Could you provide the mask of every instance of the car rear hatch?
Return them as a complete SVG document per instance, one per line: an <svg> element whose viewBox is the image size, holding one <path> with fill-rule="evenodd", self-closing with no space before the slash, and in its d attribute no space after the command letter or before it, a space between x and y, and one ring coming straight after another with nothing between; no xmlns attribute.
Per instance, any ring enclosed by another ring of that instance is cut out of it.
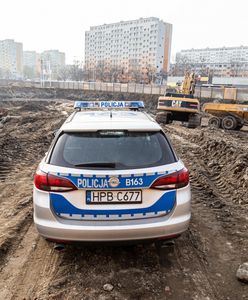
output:
<svg viewBox="0 0 248 300"><path fill-rule="evenodd" d="M171 213L176 203L176 189L188 185L188 173L181 162L178 162L167 139L162 132L139 132L111 131L107 130L92 133L63 133L56 143L47 162L40 166L41 179L50 196L51 209L57 217L72 220L123 220L160 217Z"/></svg>

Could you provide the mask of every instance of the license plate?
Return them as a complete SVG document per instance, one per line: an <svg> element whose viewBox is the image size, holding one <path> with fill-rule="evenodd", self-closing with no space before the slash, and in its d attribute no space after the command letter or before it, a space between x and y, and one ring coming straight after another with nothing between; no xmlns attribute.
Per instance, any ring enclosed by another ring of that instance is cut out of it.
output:
<svg viewBox="0 0 248 300"><path fill-rule="evenodd" d="M109 204L113 203L115 204L134 203L142 203L142 191L140 190L120 191L111 191L107 190L109 191L86 191L86 203L89 204Z"/></svg>

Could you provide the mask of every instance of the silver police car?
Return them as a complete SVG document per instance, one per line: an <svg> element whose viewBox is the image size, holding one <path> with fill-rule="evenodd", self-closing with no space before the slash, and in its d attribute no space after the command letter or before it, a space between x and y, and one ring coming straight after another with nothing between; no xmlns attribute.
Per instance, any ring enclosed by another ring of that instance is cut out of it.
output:
<svg viewBox="0 0 248 300"><path fill-rule="evenodd" d="M190 218L190 202L191 196L189 180L189 174L182 161L178 159L170 143L162 129L149 115L138 110L144 106L143 102L138 101L124 102L114 101L108 102L102 101L92 102L80 101L75 103L75 111L65 122L57 133L48 152L39 165L35 175L33 195L34 207L34 221L38 231L44 238L57 242L76 241L117 241L144 240L149 239L158 240L176 237L188 229Z"/></svg>

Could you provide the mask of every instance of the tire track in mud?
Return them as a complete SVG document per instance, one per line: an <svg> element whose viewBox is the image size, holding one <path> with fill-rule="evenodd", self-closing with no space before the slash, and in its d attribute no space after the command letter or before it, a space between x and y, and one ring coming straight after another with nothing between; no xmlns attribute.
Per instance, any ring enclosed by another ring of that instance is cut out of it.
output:
<svg viewBox="0 0 248 300"><path fill-rule="evenodd" d="M239 144L239 151L230 151L233 147L232 143L236 144L237 140L235 135L234 141L230 140L230 145L226 141L226 136L219 132L214 136L208 131L203 133L202 130L189 130L183 127L175 125L166 126L166 130L170 131L173 143L178 152L191 171L192 197L192 206L193 214L190 232L195 241L192 245L202 257L202 263L206 268L206 275L214 288L217 299L248 299L248 291L247 287L243 286L235 280L235 272L241 261L247 259L247 217L247 207L240 205L236 200L235 189L241 190L236 194L244 196L243 202L247 204L247 198L246 189L243 187L244 181L238 179L243 178L243 169L247 166L243 154L246 153L247 143L241 142L241 147ZM235 164L235 157L243 157L242 164L243 168L239 169L242 175L234 177L225 175L228 164ZM217 150L210 146L216 142L215 139L221 140L217 144ZM232 180L236 179L235 185L229 185ZM234 290L238 291L237 294L233 293ZM220 172L222 167L225 172Z"/></svg>
<svg viewBox="0 0 248 300"><path fill-rule="evenodd" d="M26 260L29 259L29 254L32 249L32 245L34 240L34 234L31 223L30 223L27 230L25 231L25 235L22 235L21 240L19 240L18 246L13 249L12 250L11 256L6 263L4 267L1 271L0 290L0 299L11 299L18 286L16 283L16 279L20 277L20 273Z"/></svg>
<svg viewBox="0 0 248 300"><path fill-rule="evenodd" d="M42 238L38 234L33 223L28 232L22 242L21 249L26 252L23 260L19 261L18 260L13 263L14 265L18 264L16 275L13 279L12 286L15 287L12 291L11 299L41 299L40 296L44 290L46 290L50 283L52 275L56 270L62 257ZM16 250L16 257L22 256ZM44 299L49 298L48 294Z"/></svg>
<svg viewBox="0 0 248 300"><path fill-rule="evenodd" d="M0 210L0 251L1 255L0 260L0 271L4 264L8 261L12 254L18 246L20 241L21 241L29 227L32 222L32 203L31 190L32 192L31 182L30 178L25 176L24 174L29 175L29 169L22 168L22 179L23 180L19 181L19 174L15 173L12 178L9 182L5 181L0 183L0 197L1 201Z"/></svg>
<svg viewBox="0 0 248 300"><path fill-rule="evenodd" d="M189 155L191 160L197 157L197 164L201 166L200 170L204 170L205 177L216 186L216 192L218 192L220 196L227 194L231 195L230 200L235 203L247 205L248 203L248 196L246 192L248 185L247 186L248 158L247 154L248 148L247 140L245 143L239 143L234 139L229 141L221 132L202 131L196 130L191 135L183 128L178 131L178 128L173 128L173 132L177 132L176 139L180 134L180 138L190 147L194 142L197 147L189 148L188 154L184 151L186 161ZM242 198L242 202L238 202L238 198ZM231 134L235 137L236 131ZM198 167L193 165L193 170Z"/></svg>
<svg viewBox="0 0 248 300"><path fill-rule="evenodd" d="M34 229L32 217L32 187L33 175L39 161L50 144L53 136L52 131L58 127L65 117L59 112L54 110L49 114L43 112L40 105L41 112L37 113L24 109L10 105L8 120L0 130L0 160L1 164L0 171L0 299L20 299L18 294L14 296L14 291L18 289L18 284L26 263L30 258L33 250L33 246L38 238L37 232ZM25 299L25 294L28 294L26 289L22 289L25 291L21 299ZM38 278L33 277L38 283Z"/></svg>

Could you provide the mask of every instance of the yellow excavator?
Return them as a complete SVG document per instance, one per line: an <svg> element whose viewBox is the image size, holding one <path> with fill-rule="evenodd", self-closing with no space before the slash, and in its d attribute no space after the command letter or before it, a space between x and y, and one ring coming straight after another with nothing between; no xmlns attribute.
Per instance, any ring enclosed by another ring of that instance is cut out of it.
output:
<svg viewBox="0 0 248 300"><path fill-rule="evenodd" d="M158 100L158 104L157 108L159 111L156 116L156 121L160 123L167 124L172 123L174 120L183 122L187 122L189 128L195 128L201 125L200 104L198 99L194 98L194 94L196 81L196 77L194 73L187 72L184 78L181 90L176 93L166 93L165 96L160 96Z"/></svg>

